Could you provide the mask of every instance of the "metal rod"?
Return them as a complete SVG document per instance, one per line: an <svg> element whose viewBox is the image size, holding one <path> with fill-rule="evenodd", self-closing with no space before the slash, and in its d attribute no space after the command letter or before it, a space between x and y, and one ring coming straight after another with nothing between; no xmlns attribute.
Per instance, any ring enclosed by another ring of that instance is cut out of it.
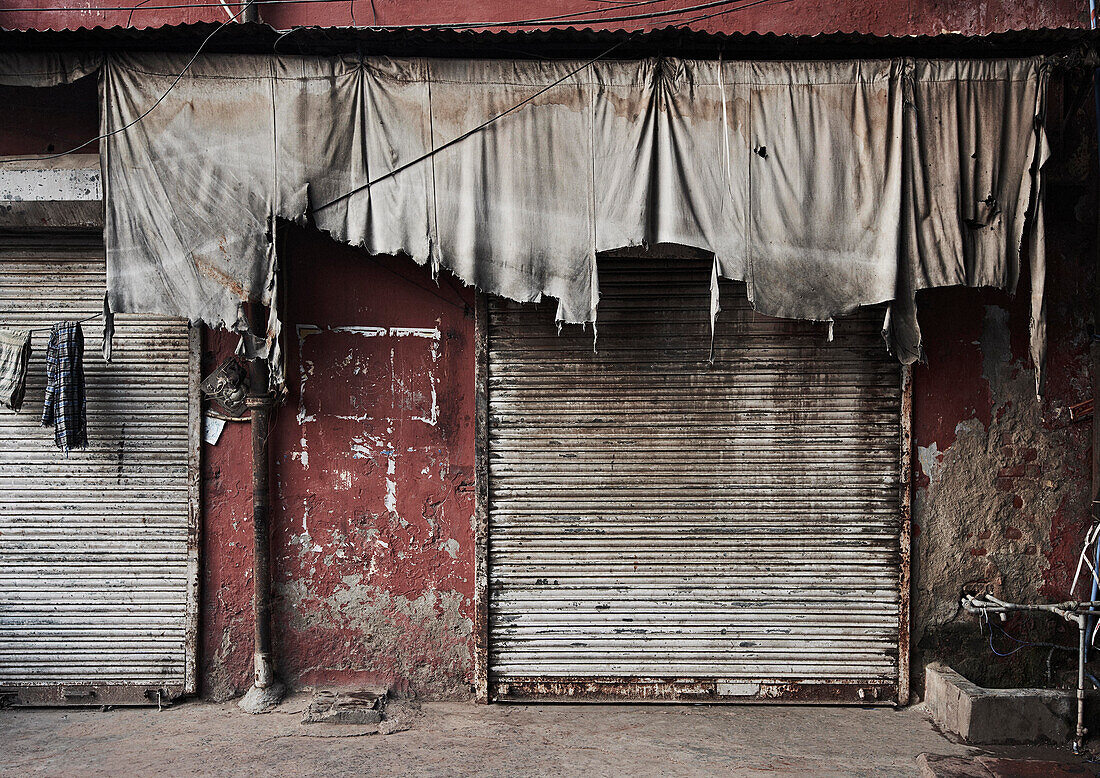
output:
<svg viewBox="0 0 1100 778"><path fill-rule="evenodd" d="M1094 405L1092 424L1091 512L1094 520L1100 517L1097 510L1100 498L1100 342L1096 339L1100 328L1100 287L1094 289L1093 298L1092 336L1090 350ZM1100 137L1100 70L1093 70L1094 116L1099 139ZM1097 7L1096 0L1090 0L1090 26L1094 31L1097 27ZM1100 585L1094 572L1091 587L1091 599L1096 600L1100 595ZM1100 571L1100 543L1097 543L1094 553L1094 568ZM1097 252L1093 259L1095 270L1100 273L1100 252ZM1090 618L1088 626L1090 633L1096 624L1096 618Z"/></svg>
<svg viewBox="0 0 1100 778"><path fill-rule="evenodd" d="M1076 617L1079 631L1077 705L1077 722L1073 749L1074 753L1079 753L1083 745L1087 731L1084 725L1085 707L1085 667L1087 651L1088 617L1082 614Z"/></svg>

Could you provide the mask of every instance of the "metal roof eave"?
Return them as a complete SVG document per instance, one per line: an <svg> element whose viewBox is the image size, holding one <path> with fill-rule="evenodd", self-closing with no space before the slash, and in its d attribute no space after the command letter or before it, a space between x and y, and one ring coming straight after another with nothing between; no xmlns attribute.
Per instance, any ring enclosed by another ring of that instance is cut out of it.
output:
<svg viewBox="0 0 1100 778"><path fill-rule="evenodd" d="M217 29L204 50L212 52L253 53L277 51L286 54L348 54L466 58L578 58L596 56L616 43L615 59L630 59L662 55L704 59L839 59L914 56L926 58L978 58L1080 53L1095 51L1099 31L1077 28L1015 30L976 36L953 33L913 36L881 36L839 31L803 36L762 33L713 33L673 26L643 31L562 27L546 29L498 31L450 29L435 27L304 27L281 31L262 23L236 23L225 25L206 22L147 28L120 27L61 30L0 30L0 50L80 50L193 51Z"/></svg>

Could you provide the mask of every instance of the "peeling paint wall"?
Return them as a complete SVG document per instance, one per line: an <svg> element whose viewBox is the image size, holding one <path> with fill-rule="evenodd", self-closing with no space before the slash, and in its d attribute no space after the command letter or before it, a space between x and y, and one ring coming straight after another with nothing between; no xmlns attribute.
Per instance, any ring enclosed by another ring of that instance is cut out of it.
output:
<svg viewBox="0 0 1100 778"><path fill-rule="evenodd" d="M291 683L326 685L376 683L436 698L468 697L472 670L473 360L472 292L442 277L438 287L428 272L405 258L372 257L314 234L293 230L283 252L287 272L286 311L288 397L274 420L272 435L274 621L278 672ZM231 425L217 446L207 446L208 464L208 588L206 599L208 617L206 669L210 696L248 687L250 661L250 555L237 553L239 520L251 507L231 497L248 479L247 425Z"/></svg>
<svg viewBox="0 0 1100 778"><path fill-rule="evenodd" d="M202 444L203 521L200 636L200 695L219 702L235 696L251 686L253 625L252 612L252 506L250 457L251 453L250 433L248 423L226 423L216 445ZM238 338L227 333L207 331L204 336L203 375L208 374L233 352Z"/></svg>

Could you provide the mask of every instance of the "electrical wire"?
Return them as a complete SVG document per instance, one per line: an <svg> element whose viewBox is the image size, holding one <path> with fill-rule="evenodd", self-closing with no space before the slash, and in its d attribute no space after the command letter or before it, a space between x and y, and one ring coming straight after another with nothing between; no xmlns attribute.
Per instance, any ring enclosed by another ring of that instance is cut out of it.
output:
<svg viewBox="0 0 1100 778"><path fill-rule="evenodd" d="M611 22L633 21L675 15L722 6L733 5L736 0L713 0L709 2L673 9L638 14L604 18L595 18L588 20L576 20L577 23L588 23L597 24ZM733 8L728 9L723 13L728 13L768 2L772 2L776 0L755 0ZM516 22L505 26L542 26L536 22ZM457 27L464 28L478 25L469 25L464 24ZM675 25L694 23L689 21Z"/></svg>
<svg viewBox="0 0 1100 778"><path fill-rule="evenodd" d="M76 152L91 144L125 131L141 121L155 110L186 74L202 52L205 47L216 34L242 14L250 6L246 2L239 11L208 34L180 72L173 80L168 87L146 111L123 126L101 134L63 152L42 156L18 158L0 158L0 162L8 163L23 162L34 162L62 157Z"/></svg>
<svg viewBox="0 0 1100 778"><path fill-rule="evenodd" d="M466 306L464 302L451 300L432 289L417 282L413 279L385 265L372 254L367 254L367 259L375 263L378 267L411 285L437 298L445 303L461 310L465 310Z"/></svg>
<svg viewBox="0 0 1100 778"><path fill-rule="evenodd" d="M1089 548L1100 539L1100 522L1097 522L1088 530L1079 558L1074 577L1069 589L1071 596L1076 592L1078 583L1084 566L1087 566L1091 573L1093 580L1100 585L1100 572L1098 572L1090 558Z"/></svg>
<svg viewBox="0 0 1100 778"><path fill-rule="evenodd" d="M91 144L125 131L143 120L164 100L186 74L213 37L247 10L249 4L245 3L237 13L231 16L206 36L182 70L149 109L122 127L97 135L70 149L52 154L29 157L0 159L4 163L33 162L58 158L77 152ZM150 6L145 4L150 0L144 0L130 8L0 8L0 12L13 11L129 11L128 26L135 10L152 10L176 8L221 7L228 9L223 2ZM468 23L417 26L421 28L444 29L459 29L501 26L543 26L547 22L566 19L586 12L567 14L535 20L493 23ZM592 19L591 23L603 23L678 14L700 9L731 4L737 0L713 0L704 4L629 16ZM409 163L405 167L414 164L475 133L523 105L572 75L572 73L524 101L447 144ZM390 172L382 177L315 209L319 210L399 172L403 167ZM637 7L655 2L666 2L670 0L635 0L631 2L608 7L608 10ZM719 12L727 13L770 2L790 2L790 0L752 0L748 3ZM266 4L301 3L329 3L343 0L261 0ZM579 68L574 73L601 59L620 45L621 41L608 50ZM301 28L296 27L283 32L275 43L274 50L282 39ZM719 15L715 13L697 19ZM576 20L582 24L590 20ZM694 20L681 24L692 24Z"/></svg>
<svg viewBox="0 0 1100 778"><path fill-rule="evenodd" d="M578 11L552 16L506 21L492 21L418 24L409 26L418 29L450 29L454 30L505 27L530 27L547 26L554 22L568 20L575 24L602 24L612 22L632 21L670 16L718 7L736 4L742 0L711 0L704 3L637 14L607 17L589 16L591 10ZM29 12L129 12L137 7L102 6L80 8L72 7L0 8L0 13ZM221 7L220 1L188 4L165 3L145 6L141 10L167 10ZM656 2L671 2L671 0L633 0L615 5L602 6L600 11L624 10L640 7ZM280 5L340 3L344 0L262 0L261 4L265 6ZM743 6L748 7L775 0L756 0ZM733 7L730 12L741 9Z"/></svg>
<svg viewBox="0 0 1100 778"><path fill-rule="evenodd" d="M497 121L518 110L541 95L608 55L627 41L622 40L588 61L531 95L502 112L490 118L478 126L427 152L343 194L312 209L311 213L316 213L331 206L396 175L401 172L432 157L438 153L459 143L481 131Z"/></svg>
<svg viewBox="0 0 1100 778"><path fill-rule="evenodd" d="M674 23L672 26L679 27L691 25L713 18L762 4L773 3L777 5L792 2L792 0L754 0L736 8L725 9L711 13L698 16L683 22Z"/></svg>
<svg viewBox="0 0 1100 778"><path fill-rule="evenodd" d="M0 7L0 13L22 13L59 12L96 12L100 13L127 12L140 8L143 4L132 6L91 6L79 7L63 6L41 7ZM141 10L181 10L201 8L222 8L222 2L200 2L198 3L168 3L152 6L146 6ZM263 0L263 5L292 4L305 4L342 3L344 0Z"/></svg>
<svg viewBox="0 0 1100 778"><path fill-rule="evenodd" d="M94 320L103 317L103 312L100 312L76 321L77 324L83 324ZM45 332L50 332L53 327L38 327L36 328L32 328L26 331L30 333Z"/></svg>
<svg viewBox="0 0 1100 778"><path fill-rule="evenodd" d="M1088 677L1093 684L1096 689L1100 690L1100 680L1095 675L1090 672L1086 670L1085 673L1086 677Z"/></svg>
<svg viewBox="0 0 1100 778"><path fill-rule="evenodd" d="M1025 647L1042 647L1076 653L1078 648L1048 642L1036 641L1027 641L1017 638L1009 633L990 619L988 613L984 613L979 622L979 627L983 619L989 628L989 645L993 653L1000 657L1009 657ZM1003 636L1018 644L1017 647L1006 653L998 652L993 643L993 631L995 627Z"/></svg>
<svg viewBox="0 0 1100 778"><path fill-rule="evenodd" d="M131 26L134 12L141 9L140 8L152 0L142 0L138 4L132 7L128 16L126 26L129 27Z"/></svg>
<svg viewBox="0 0 1100 778"><path fill-rule="evenodd" d="M145 0L134 6L99 6L77 7L56 6L50 7L1 7L0 13L41 12L97 12L101 13L130 12L137 10L172 10L225 7L223 2L171 3L164 3L157 5L146 5L150 0ZM602 11L645 6L659 3L672 2L672 0L632 0L628 3L621 0L601 0L611 5L599 7ZM264 5L284 5L339 4L344 0L258 0ZM533 19L520 20L520 22L534 22L543 19L553 19L580 16L595 12L590 10L575 11L553 17L541 17ZM417 28L475 23L431 23L413 26ZM510 22L476 23L480 26L491 26L513 24Z"/></svg>
<svg viewBox="0 0 1100 778"><path fill-rule="evenodd" d="M305 28L297 27L292 27L281 34L275 41L272 47L272 53L278 55L277 47L282 40L295 32Z"/></svg>

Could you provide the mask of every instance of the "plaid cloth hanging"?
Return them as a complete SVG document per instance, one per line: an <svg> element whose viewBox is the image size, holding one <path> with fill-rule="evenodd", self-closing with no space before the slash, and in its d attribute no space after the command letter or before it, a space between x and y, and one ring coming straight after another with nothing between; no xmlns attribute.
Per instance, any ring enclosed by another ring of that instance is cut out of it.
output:
<svg viewBox="0 0 1100 778"><path fill-rule="evenodd" d="M75 448L84 448L87 444L85 379L82 361L84 345L83 333L79 322L65 321L53 325L46 353L46 378L45 401L42 419L42 426L55 426L55 444L66 453Z"/></svg>

